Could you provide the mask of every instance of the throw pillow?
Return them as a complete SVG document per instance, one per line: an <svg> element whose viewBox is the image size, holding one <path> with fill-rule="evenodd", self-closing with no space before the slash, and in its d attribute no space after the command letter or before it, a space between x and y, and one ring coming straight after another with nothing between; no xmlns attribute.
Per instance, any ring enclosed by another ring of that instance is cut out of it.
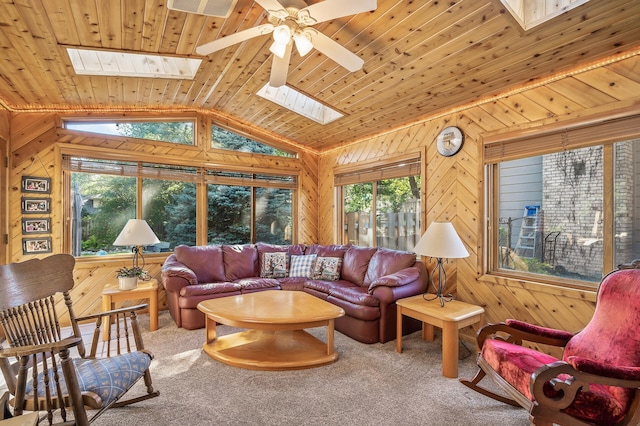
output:
<svg viewBox="0 0 640 426"><path fill-rule="evenodd" d="M314 266L316 261L317 255L306 255L300 256L292 255L290 263L291 263L289 274L290 277L300 277L311 278L313 273Z"/></svg>
<svg viewBox="0 0 640 426"><path fill-rule="evenodd" d="M288 270L288 257L286 252L272 252L270 253L263 253L260 275L261 278L283 278L287 276Z"/></svg>
<svg viewBox="0 0 640 426"><path fill-rule="evenodd" d="M313 273L313 279L323 280L328 281L337 281L340 277L340 273L343 259L338 257L317 257L317 258Z"/></svg>

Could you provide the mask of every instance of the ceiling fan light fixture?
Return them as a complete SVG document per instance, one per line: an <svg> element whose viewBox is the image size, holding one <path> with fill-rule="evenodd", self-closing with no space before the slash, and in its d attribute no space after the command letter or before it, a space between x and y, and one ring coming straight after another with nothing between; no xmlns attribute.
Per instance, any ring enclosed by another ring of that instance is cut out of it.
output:
<svg viewBox="0 0 640 426"><path fill-rule="evenodd" d="M269 49L272 53L282 59L284 59L285 56L288 43L281 44L276 41L274 41L271 45Z"/></svg>
<svg viewBox="0 0 640 426"><path fill-rule="evenodd" d="M293 38L297 49L300 56L304 56L309 53L313 49L313 45L311 41L311 36L307 31L303 31L295 34Z"/></svg>
<svg viewBox="0 0 640 426"><path fill-rule="evenodd" d="M273 32L273 36L275 43L282 44L284 47L288 44L291 38L291 32L290 28L286 25L280 25L275 28Z"/></svg>

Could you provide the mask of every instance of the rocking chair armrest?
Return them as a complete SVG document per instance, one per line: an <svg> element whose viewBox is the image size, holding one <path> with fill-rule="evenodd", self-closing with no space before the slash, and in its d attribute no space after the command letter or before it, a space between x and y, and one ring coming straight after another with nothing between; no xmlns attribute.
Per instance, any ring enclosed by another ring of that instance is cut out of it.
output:
<svg viewBox="0 0 640 426"><path fill-rule="evenodd" d="M550 328L528 323L523 321L513 319L509 319L504 322L511 327L528 333L534 334L538 336L551 338L563 340L567 343L574 335L574 333L568 331Z"/></svg>
<svg viewBox="0 0 640 426"><path fill-rule="evenodd" d="M586 358L577 356L569 356L566 361L575 369L579 371L609 378L616 379L636 381L640 381L640 367L636 367L616 366L600 362L596 360Z"/></svg>
<svg viewBox="0 0 640 426"><path fill-rule="evenodd" d="M520 345L525 341L549 345L559 347L565 347L570 337L568 331L566 335L562 334L544 333L544 327L533 326L533 328L527 329L519 324L514 326L512 319L511 321L499 323L491 323L486 325L479 330L477 334L477 342L480 349L487 338L498 338L508 342Z"/></svg>
<svg viewBox="0 0 640 426"><path fill-rule="evenodd" d="M90 315L85 316L76 318L77 322L84 321L93 319L102 318L114 314L123 313L140 310L148 308L148 304L140 304L134 306L119 308Z"/></svg>
<svg viewBox="0 0 640 426"><path fill-rule="evenodd" d="M531 376L530 388L533 398L540 407L552 407L556 409L563 409L569 406L574 400L579 391L588 389L590 384L598 384L629 388L636 388L640 387L640 380L631 380L613 377L576 370L571 364L564 361L557 361L539 368Z"/></svg>
<svg viewBox="0 0 640 426"><path fill-rule="evenodd" d="M69 337L57 342L48 343L37 345L29 345L17 347L3 348L5 349L0 350L0 358L6 358L28 356L44 352L49 352L58 353L65 349L69 349L79 345L82 341L82 339L77 337Z"/></svg>

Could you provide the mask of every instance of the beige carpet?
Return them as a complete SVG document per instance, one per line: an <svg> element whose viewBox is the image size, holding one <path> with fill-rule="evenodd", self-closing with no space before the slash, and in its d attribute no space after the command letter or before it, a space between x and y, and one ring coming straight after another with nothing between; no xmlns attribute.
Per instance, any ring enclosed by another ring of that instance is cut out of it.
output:
<svg viewBox="0 0 640 426"><path fill-rule="evenodd" d="M433 343L421 341L418 332L403 339L404 352L399 355L395 350L395 341L384 344L364 345L336 332L336 346L339 353L339 361L327 366L293 371L275 372L246 370L225 365L213 360L203 353L204 329L191 331L176 328L167 311L160 315L160 330L148 333L148 316L141 316L145 344L156 356L152 366L154 385L162 393L159 397L126 407L108 410L93 424L106 426L121 425L381 425L477 425L528 426L528 414L523 410L502 404L468 389L456 380L442 377L440 359L441 342L439 334ZM475 371L474 354L460 361L460 377L471 377ZM325 329L319 328L311 332L324 340ZM220 326L219 333L224 334L235 331L232 327ZM139 382L129 393L136 394L143 391ZM461 345L461 356L469 354Z"/></svg>

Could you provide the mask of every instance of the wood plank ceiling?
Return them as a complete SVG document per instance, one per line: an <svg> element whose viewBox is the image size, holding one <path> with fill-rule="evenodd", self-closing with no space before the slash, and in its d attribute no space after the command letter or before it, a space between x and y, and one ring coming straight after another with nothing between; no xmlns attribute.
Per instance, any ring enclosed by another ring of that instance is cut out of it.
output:
<svg viewBox="0 0 640 426"><path fill-rule="evenodd" d="M66 52L67 46L110 49L121 51L197 57L195 46L267 22L265 11L251 0L240 0L227 20L168 10L163 0L17 0L0 2L0 44L3 54L0 63L0 103L9 111L121 111L134 110L211 112L221 118L243 126L263 128L283 138L319 151L374 135L540 80L617 55L635 52L640 48L640 0L592 0L526 32L521 29L499 0L378 0L377 10L320 24L315 27L364 59L364 68L352 74L315 50L303 58L293 51L286 84L344 113L345 117L327 125L318 124L255 95L268 80L271 65L270 36L265 35L209 55L204 60L193 80L159 79L76 75Z"/></svg>

